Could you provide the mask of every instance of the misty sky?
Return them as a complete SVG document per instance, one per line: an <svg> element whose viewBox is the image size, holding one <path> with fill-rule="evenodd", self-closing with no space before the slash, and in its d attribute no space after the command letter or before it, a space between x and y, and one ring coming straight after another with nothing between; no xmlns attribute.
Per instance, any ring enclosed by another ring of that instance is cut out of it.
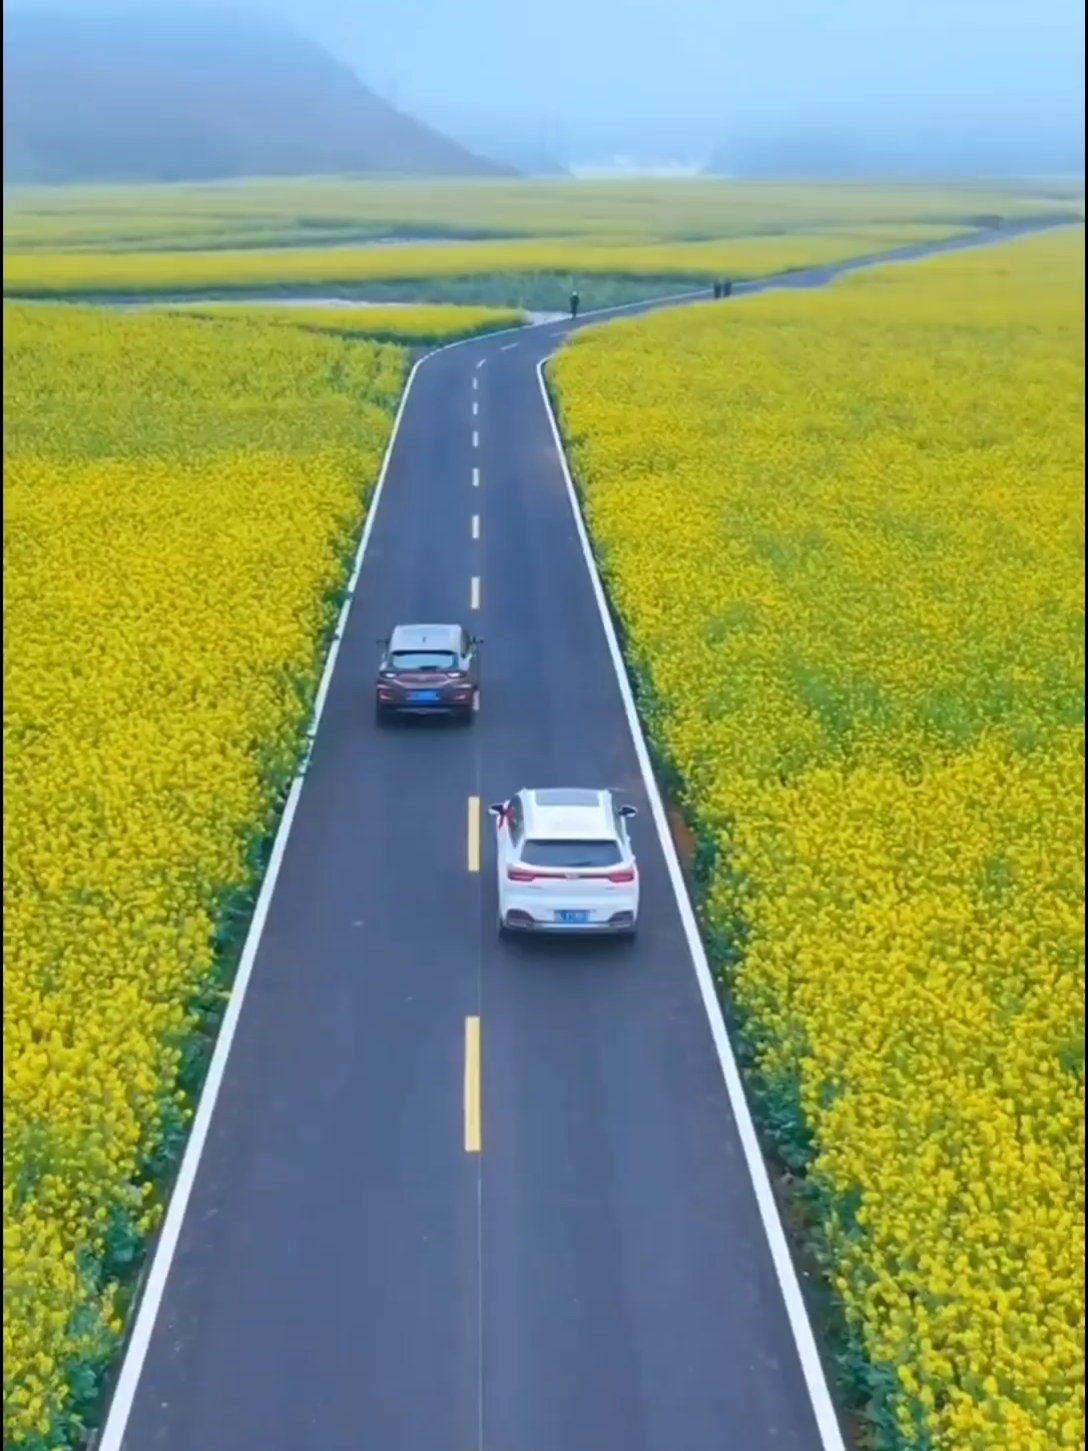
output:
<svg viewBox="0 0 1088 1451"><path fill-rule="evenodd" d="M1083 7L1078 0L759 0L546 0L521 4L510 0L276 0L279 10L333 43L371 83L385 90L395 83L399 102L440 119L480 115L547 122L561 117L587 133L675 134L676 140L739 125L787 125L804 117L839 120L955 119L969 110L996 119L1011 110L1049 125L1079 121L1083 106Z"/></svg>
<svg viewBox="0 0 1088 1451"><path fill-rule="evenodd" d="M249 0L249 7L280 16L328 46L387 98L433 124L478 134L499 126L526 138L560 136L584 151L647 147L691 154L737 131L812 125L882 130L907 126L939 137L944 126L990 125L1075 131L1083 118L1083 7L1079 0L756 0L419 0ZM20 9L116 8L109 0L17 0ZM127 0L143 9L157 8L157 0Z"/></svg>

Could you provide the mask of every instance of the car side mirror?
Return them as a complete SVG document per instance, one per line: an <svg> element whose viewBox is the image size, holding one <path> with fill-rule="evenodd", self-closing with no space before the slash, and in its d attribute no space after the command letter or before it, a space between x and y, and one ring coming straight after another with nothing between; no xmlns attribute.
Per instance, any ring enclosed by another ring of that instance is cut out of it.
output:
<svg viewBox="0 0 1088 1451"><path fill-rule="evenodd" d="M634 818L638 814L636 806L631 805L624 805L619 808L619 815L624 818L629 819Z"/></svg>
<svg viewBox="0 0 1088 1451"><path fill-rule="evenodd" d="M502 817L506 812L506 803L491 803L488 808L489 814L498 817Z"/></svg>

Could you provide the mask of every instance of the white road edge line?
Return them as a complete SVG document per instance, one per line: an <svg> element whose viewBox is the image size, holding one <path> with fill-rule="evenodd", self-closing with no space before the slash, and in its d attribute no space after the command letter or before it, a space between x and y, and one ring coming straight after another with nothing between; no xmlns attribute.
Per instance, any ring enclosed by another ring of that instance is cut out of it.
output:
<svg viewBox="0 0 1088 1451"><path fill-rule="evenodd" d="M180 1166L140 1298L139 1306L96 1451L121 1451L133 1405L208 1134L298 804L316 733L320 722L367 546L371 535L402 418L418 369L433 353L417 360L407 379L394 420L346 588L346 596L338 618L315 699L305 756L291 785L284 806Z"/></svg>
<svg viewBox="0 0 1088 1451"><path fill-rule="evenodd" d="M843 1437L761 1150L738 1066L725 1024L719 999L677 855L621 651L596 563L544 375L545 358L536 367L538 382L564 477L572 512L652 814L671 882L758 1206L824 1451L845 1451Z"/></svg>

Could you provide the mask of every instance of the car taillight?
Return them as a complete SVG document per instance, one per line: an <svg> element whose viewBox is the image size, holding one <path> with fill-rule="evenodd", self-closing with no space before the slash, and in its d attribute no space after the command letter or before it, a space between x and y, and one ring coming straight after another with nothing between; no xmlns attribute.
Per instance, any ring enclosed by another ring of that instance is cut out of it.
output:
<svg viewBox="0 0 1088 1451"><path fill-rule="evenodd" d="M605 880L617 884L628 884L635 881L636 873L633 867L621 868L609 873L591 872L537 872L523 868L510 866L507 871L508 880L519 882L529 882L541 880L558 882L575 880L598 881Z"/></svg>

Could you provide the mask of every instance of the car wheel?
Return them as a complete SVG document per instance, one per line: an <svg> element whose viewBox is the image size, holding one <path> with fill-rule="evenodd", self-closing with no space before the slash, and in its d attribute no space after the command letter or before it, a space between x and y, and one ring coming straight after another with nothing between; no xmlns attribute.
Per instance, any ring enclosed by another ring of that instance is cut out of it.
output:
<svg viewBox="0 0 1088 1451"><path fill-rule="evenodd" d="M378 725L382 725L388 722L390 713L387 708L380 704L375 705L375 719Z"/></svg>
<svg viewBox="0 0 1088 1451"><path fill-rule="evenodd" d="M471 706L460 710L458 717L459 723L465 726L472 724L474 711Z"/></svg>

